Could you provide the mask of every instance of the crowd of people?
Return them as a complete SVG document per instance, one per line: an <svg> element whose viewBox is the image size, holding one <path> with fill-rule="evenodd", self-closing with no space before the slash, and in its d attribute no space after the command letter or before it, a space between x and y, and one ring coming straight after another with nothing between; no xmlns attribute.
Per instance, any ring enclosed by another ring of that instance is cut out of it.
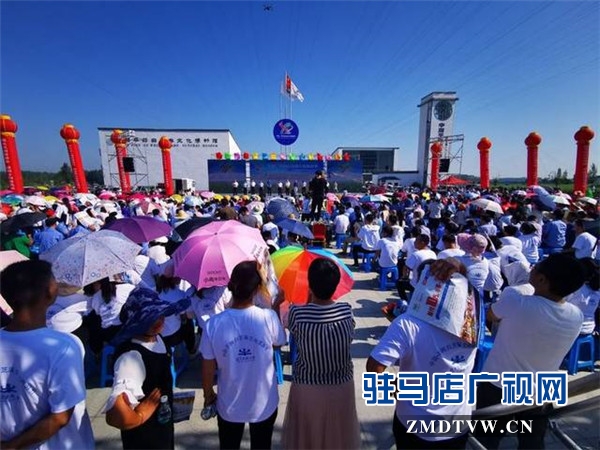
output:
<svg viewBox="0 0 600 450"><path fill-rule="evenodd" d="M354 369L350 350L355 326L351 304L331 299L340 280L340 267L331 259L317 258L308 269L309 297L305 306L292 306L284 316L280 311L286 302L280 286L272 296L264 268L255 261L239 261L222 287L198 288L174 275L171 256L182 240L176 229L194 218L237 221L260 230L270 253L289 245L307 248L311 240L276 224L283 218L269 213L269 198L249 195L203 198L191 194L177 198L105 196L104 201L90 195L44 203L28 197L13 208L2 227L2 250L14 250L30 260L13 263L1 271L2 325L0 332L1 432L2 448L94 448L93 434L85 408L84 352L100 356L106 345L115 347L114 382L105 410L107 423L120 430L124 448L174 448L174 426L164 411L172 408L173 392L170 365L172 348L182 343L191 355L201 354L204 406L216 409L221 448L239 448L245 423L250 423L251 448L270 448L279 402L272 352L287 343L286 328L298 348L282 435L284 448L360 448L360 434L354 394ZM458 188L442 194L401 188L385 201L372 202L346 193L328 200L326 179L317 171L304 196L291 193L285 219L326 222L342 250L338 256L353 258L355 269L361 268L360 259L372 258L368 270L395 269L399 301L384 310L393 321L372 352L365 370L379 373L397 363L401 371L471 373L476 362L477 348L406 313L424 266L443 283L458 273L466 278L472 291L488 305L488 327L496 329L494 345L481 370L489 373L556 371L578 335L598 332L598 306L600 299L597 240L590 225L599 219L595 203L579 203L545 212L527 192L480 192ZM51 264L40 259L61 241L96 233L120 218L146 215L171 226L173 234L144 243L128 269L82 286L55 281ZM407 420L413 416L442 417L471 414L468 405L417 407L398 401L392 427L398 448L465 448L467 431L445 437L407 433ZM529 448L542 448L546 422L537 410L521 416L535 418L535 433L520 437ZM499 383L480 385L477 408L500 402L501 395ZM488 211L473 200L486 197L501 207L502 213ZM493 449L502 436L476 435Z"/></svg>

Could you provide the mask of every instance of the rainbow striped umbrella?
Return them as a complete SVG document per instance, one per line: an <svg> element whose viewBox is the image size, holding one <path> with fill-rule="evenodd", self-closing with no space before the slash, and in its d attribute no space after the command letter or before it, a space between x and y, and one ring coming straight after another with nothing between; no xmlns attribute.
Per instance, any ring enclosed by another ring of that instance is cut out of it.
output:
<svg viewBox="0 0 600 450"><path fill-rule="evenodd" d="M332 297L335 300L351 291L354 281L352 273L348 268L341 260L331 253L325 250L317 249L306 250L300 247L293 246L289 246L273 253L271 257L276 274L280 285L285 292L285 299L295 304L305 304L308 298L308 269L313 260L320 258L326 258L332 260L339 267L341 275L340 282Z"/></svg>

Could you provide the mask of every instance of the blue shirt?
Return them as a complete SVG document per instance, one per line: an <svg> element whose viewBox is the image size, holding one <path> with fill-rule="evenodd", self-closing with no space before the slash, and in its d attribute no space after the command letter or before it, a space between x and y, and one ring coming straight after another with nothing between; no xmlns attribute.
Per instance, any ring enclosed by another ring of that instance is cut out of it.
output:
<svg viewBox="0 0 600 450"><path fill-rule="evenodd" d="M63 234L53 228L48 228L43 231L39 233L35 236L35 241L38 246L40 255L51 248L59 242L64 239Z"/></svg>
<svg viewBox="0 0 600 450"><path fill-rule="evenodd" d="M556 220L547 222L543 225L542 234L542 246L545 248L563 248L566 242L566 230L567 226L566 223L560 220Z"/></svg>

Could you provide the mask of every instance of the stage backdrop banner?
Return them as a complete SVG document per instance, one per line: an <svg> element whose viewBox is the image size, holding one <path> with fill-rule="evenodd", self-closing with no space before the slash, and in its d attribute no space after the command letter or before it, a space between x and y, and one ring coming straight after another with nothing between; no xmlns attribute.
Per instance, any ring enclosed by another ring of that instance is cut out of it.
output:
<svg viewBox="0 0 600 450"><path fill-rule="evenodd" d="M301 187L303 181L309 182L314 176L316 170L323 170L323 161L318 161L296 160L297 161L283 160L274 161L272 160L257 160L250 163L251 178L256 181L257 185L262 180L265 184L269 179L273 186L275 192L277 184L280 180L284 183L288 180L293 184L296 180Z"/></svg>
<svg viewBox="0 0 600 450"><path fill-rule="evenodd" d="M351 192L355 191L359 191L363 184L363 169L361 161L340 161L334 160L332 161L327 161L327 177L330 184L330 190L333 189L332 185L337 182L339 191L347 190Z"/></svg>
<svg viewBox="0 0 600 450"><path fill-rule="evenodd" d="M227 193L232 191L232 183L237 180L241 192L246 176L246 161L240 160L208 160L209 189L218 193Z"/></svg>

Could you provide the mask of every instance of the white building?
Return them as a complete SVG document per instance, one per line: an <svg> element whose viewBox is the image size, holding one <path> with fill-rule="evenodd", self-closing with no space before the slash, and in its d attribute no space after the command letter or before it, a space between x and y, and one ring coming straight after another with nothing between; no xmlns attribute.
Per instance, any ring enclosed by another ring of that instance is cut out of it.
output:
<svg viewBox="0 0 600 450"><path fill-rule="evenodd" d="M208 189L208 167L207 160L214 159L217 153L236 155L241 155L241 150L229 130L169 129L158 129L115 127L98 128L102 169L105 186L119 187L119 181L115 148L110 138L115 129L123 130L128 139L127 156L132 158L133 169L130 173L131 184L133 188L140 186L154 186L164 182L161 151L158 146L158 142L162 136L167 136L173 144L171 151L172 173L174 179L181 179L186 178L194 180L198 190Z"/></svg>

